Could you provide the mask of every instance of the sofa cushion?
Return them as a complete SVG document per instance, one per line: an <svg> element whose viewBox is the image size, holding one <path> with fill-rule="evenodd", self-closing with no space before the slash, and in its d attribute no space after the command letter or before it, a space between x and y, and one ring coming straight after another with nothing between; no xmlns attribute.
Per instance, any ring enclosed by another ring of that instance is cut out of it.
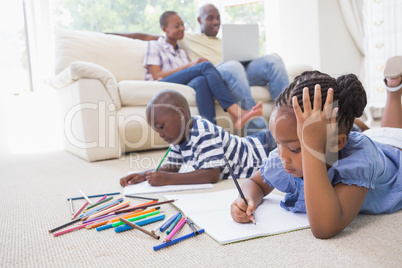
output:
<svg viewBox="0 0 402 268"><path fill-rule="evenodd" d="M65 30L59 30L55 32L55 48L56 54L55 73L58 74L70 65L73 61L85 61L97 64L109 70L115 77L117 81L126 80L144 80L145 70L142 65L147 41L135 40L119 36L89 31Z"/></svg>
<svg viewBox="0 0 402 268"><path fill-rule="evenodd" d="M153 96L154 96L162 90L167 89L172 89L177 91L184 95L188 102L190 106L196 106L195 90L189 86L173 83L153 81L132 81L120 81L118 84L122 106L146 106L149 102Z"/></svg>
<svg viewBox="0 0 402 268"><path fill-rule="evenodd" d="M252 96L256 102L256 103L260 101L264 103L273 101L271 95L267 86L251 86L250 88Z"/></svg>

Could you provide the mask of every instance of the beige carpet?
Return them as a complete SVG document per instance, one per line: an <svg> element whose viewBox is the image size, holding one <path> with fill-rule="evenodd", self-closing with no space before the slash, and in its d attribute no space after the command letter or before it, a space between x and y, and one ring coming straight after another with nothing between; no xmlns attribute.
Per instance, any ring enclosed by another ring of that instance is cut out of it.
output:
<svg viewBox="0 0 402 268"><path fill-rule="evenodd" d="M223 246L205 234L200 235L159 251L153 251L153 246L162 243L134 229L117 235L112 229L100 232L82 229L57 237L49 234L48 230L68 221L71 215L67 197L79 196L79 189L88 195L102 193L123 191L117 181L138 163L128 157L124 159L89 163L63 151L56 151L47 153L25 154L14 154L0 151L1 196L0 259L0 267L190 267L335 267L400 267L402 262L402 212L389 215L368 216L360 214L349 227L331 240L321 240L314 238L309 229L235 243ZM141 154L142 164L158 160L165 151L154 151ZM231 180L216 183L213 191L236 187ZM169 216L177 211L172 204L161 205ZM190 228L186 225L181 234L190 233ZM76 210L84 201L75 201ZM132 205L143 201L132 199ZM147 228L155 227L157 223L147 226ZM153 197L162 197L154 193Z"/></svg>

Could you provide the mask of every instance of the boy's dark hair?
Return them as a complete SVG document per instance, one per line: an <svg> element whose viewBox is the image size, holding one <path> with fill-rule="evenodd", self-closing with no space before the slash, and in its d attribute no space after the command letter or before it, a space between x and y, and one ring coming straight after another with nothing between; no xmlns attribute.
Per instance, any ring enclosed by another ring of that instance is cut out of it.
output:
<svg viewBox="0 0 402 268"><path fill-rule="evenodd" d="M367 103L367 96L362 84L358 79L356 75L352 74L343 75L335 79L327 74L316 71L307 71L299 75L295 79L280 95L275 102L277 108L285 106L292 108L292 97L297 96L299 105L304 112L303 101L303 88L308 87L309 89L310 101L313 106L314 99L314 88L317 83L321 86L322 98L322 107L324 107L327 95L328 89L331 88L334 90L334 108L338 105L339 109L337 115L337 119L340 127L339 131L348 135L353 125L354 119L361 116Z"/></svg>
<svg viewBox="0 0 402 268"><path fill-rule="evenodd" d="M164 26L166 27L167 25L167 21L170 16L175 15L178 13L174 11L167 11L163 13L160 17L160 25L161 27Z"/></svg>

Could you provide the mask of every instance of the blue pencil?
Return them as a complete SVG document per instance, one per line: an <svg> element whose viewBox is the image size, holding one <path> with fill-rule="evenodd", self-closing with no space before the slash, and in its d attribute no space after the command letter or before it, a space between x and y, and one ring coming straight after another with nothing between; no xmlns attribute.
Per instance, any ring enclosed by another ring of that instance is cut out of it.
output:
<svg viewBox="0 0 402 268"><path fill-rule="evenodd" d="M89 198L99 197L103 197L105 195L109 196L110 195L117 195L121 193L119 192L116 192L114 193L101 194L97 195L86 196ZM79 197L67 198L67 201L72 200L84 199L84 197L83 196Z"/></svg>
<svg viewBox="0 0 402 268"><path fill-rule="evenodd" d="M160 228L160 232L164 232L173 222L180 214L181 216L181 212L178 212L178 213L170 217Z"/></svg>
<svg viewBox="0 0 402 268"><path fill-rule="evenodd" d="M170 241L153 247L154 251L156 251L163 248L170 246L188 238L198 235L197 234L193 232L191 233L178 238L170 240ZM204 229L200 229L198 232L199 234L204 233L205 230Z"/></svg>

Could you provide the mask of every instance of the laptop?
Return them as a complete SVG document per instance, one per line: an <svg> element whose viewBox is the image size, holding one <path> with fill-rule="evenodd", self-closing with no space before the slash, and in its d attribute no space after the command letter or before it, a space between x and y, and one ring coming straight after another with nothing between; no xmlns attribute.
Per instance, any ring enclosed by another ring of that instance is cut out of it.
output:
<svg viewBox="0 0 402 268"><path fill-rule="evenodd" d="M235 60L241 62L242 64L246 64L252 60L258 58L259 54L259 37L258 24L221 24L222 32L222 62L231 60Z"/></svg>

